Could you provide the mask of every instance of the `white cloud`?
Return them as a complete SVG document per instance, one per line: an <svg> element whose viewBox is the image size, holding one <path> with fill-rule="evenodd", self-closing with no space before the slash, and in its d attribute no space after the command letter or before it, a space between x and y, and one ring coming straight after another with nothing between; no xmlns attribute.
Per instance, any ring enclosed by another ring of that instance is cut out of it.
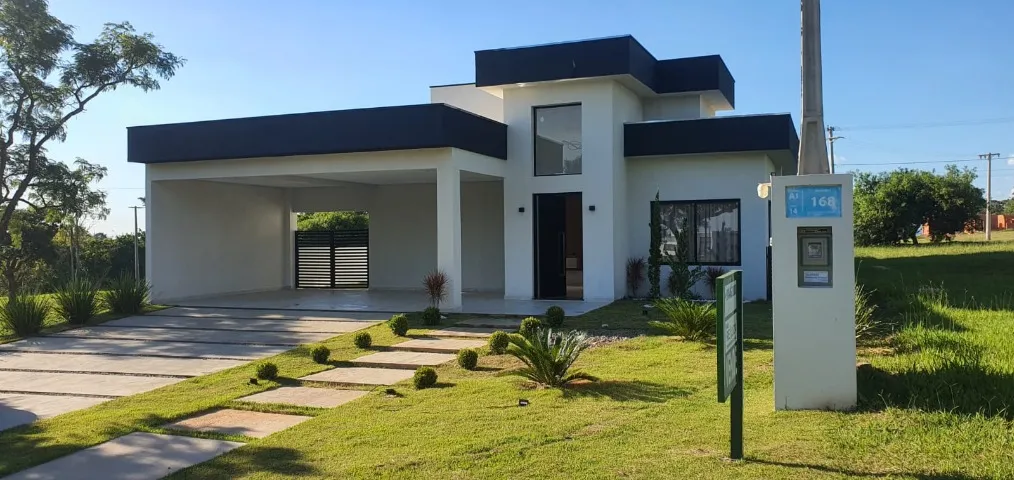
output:
<svg viewBox="0 0 1014 480"><path fill-rule="evenodd" d="M1007 165L1014 166L1014 155L1011 155L1007 160Z"/></svg>

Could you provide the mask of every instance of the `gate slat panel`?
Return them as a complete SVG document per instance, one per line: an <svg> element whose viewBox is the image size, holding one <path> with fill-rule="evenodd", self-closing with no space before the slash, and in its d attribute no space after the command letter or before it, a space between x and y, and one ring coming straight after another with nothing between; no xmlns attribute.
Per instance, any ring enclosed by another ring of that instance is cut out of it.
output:
<svg viewBox="0 0 1014 480"><path fill-rule="evenodd" d="M310 231L297 231L295 235L295 246L296 288L369 288L369 258L368 249L369 241L368 230L346 230L332 232Z"/></svg>

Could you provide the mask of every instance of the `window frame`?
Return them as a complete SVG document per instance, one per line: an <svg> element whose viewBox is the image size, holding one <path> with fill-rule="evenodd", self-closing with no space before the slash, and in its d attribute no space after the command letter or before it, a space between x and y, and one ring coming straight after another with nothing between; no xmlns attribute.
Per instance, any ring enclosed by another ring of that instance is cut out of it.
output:
<svg viewBox="0 0 1014 480"><path fill-rule="evenodd" d="M741 267L743 262L742 252L743 248L742 243L743 236L742 227L742 199L736 198L727 198L723 199L683 200L659 200L659 214L661 214L662 207L667 205L686 206L690 207L690 212L693 228L697 229L697 206L704 204L714 204L735 202L737 206L737 233L739 237L739 242L737 242L737 262L698 262L699 255L695 247L693 253L695 261L687 263L690 265L699 266L724 266ZM652 212L651 204L654 200L649 201L649 212Z"/></svg>
<svg viewBox="0 0 1014 480"><path fill-rule="evenodd" d="M532 172L534 177L553 177L579 175L583 174L583 106L581 102L573 102L569 103L536 105L531 106L531 113L532 135L531 139L532 163ZM537 151L538 125L537 114L538 110L568 107L573 106L582 107L580 111L582 115L581 119L582 161L582 165L581 172L575 173L538 174Z"/></svg>

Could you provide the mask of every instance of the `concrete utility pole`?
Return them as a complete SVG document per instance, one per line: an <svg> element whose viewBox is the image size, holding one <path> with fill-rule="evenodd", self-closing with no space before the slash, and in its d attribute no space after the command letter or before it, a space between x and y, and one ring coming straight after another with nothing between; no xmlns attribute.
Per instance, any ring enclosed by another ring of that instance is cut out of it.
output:
<svg viewBox="0 0 1014 480"><path fill-rule="evenodd" d="M844 136L835 136L834 133L837 127L829 126L827 127L828 135L828 140L830 151L830 173L835 174L835 167L834 142L835 140L844 139Z"/></svg>
<svg viewBox="0 0 1014 480"><path fill-rule="evenodd" d="M991 197L991 164L992 158L1001 156L999 153L987 153L985 154L980 154L978 158L986 159L987 163L986 195L987 204L986 202L985 227L985 237L986 241L991 241L991 213L990 209Z"/></svg>
<svg viewBox="0 0 1014 480"><path fill-rule="evenodd" d="M822 96L822 68L819 0L801 0L801 68L802 90L802 118L800 148L798 158L798 175L830 173L827 151L824 135L823 103Z"/></svg>
<svg viewBox="0 0 1014 480"><path fill-rule="evenodd" d="M144 206L133 206L128 208L134 209L134 280L140 280L139 271L139 252L138 239L139 235L138 226L138 219L137 215L138 209L144 208Z"/></svg>

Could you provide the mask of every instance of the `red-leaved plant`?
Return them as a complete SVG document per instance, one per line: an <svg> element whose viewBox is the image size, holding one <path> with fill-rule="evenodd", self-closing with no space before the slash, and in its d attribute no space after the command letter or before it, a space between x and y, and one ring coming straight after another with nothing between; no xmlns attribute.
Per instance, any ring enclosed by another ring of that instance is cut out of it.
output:
<svg viewBox="0 0 1014 480"><path fill-rule="evenodd" d="M425 275L423 283L430 300L430 304L435 307L438 307L440 302L446 298L447 294L447 287L450 281L448 275L441 270L437 269Z"/></svg>

